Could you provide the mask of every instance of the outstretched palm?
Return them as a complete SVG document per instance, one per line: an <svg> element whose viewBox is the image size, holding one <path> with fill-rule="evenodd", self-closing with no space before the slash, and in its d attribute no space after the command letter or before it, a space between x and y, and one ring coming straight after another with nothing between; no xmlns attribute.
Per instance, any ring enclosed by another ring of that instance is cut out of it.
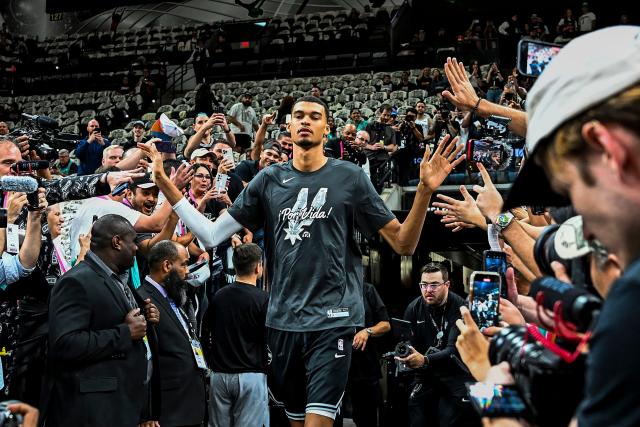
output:
<svg viewBox="0 0 640 427"><path fill-rule="evenodd" d="M455 167L465 159L465 155L456 158L462 149L462 146L457 146L458 137L451 140L449 135L446 135L440 142L431 156L428 147L420 166L420 181L430 192L434 192L442 183Z"/></svg>

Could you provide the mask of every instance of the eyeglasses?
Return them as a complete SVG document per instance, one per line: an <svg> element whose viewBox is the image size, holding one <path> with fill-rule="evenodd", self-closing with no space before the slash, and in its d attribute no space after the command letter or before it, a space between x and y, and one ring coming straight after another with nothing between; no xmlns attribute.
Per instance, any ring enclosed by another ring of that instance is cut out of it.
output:
<svg viewBox="0 0 640 427"><path fill-rule="evenodd" d="M449 282L447 280L446 282L436 283L420 282L419 285L421 289L430 289L435 290L439 288L440 286L445 284Z"/></svg>
<svg viewBox="0 0 640 427"><path fill-rule="evenodd" d="M195 174L194 177L195 178L209 180L211 180L211 176L210 175L202 174Z"/></svg>

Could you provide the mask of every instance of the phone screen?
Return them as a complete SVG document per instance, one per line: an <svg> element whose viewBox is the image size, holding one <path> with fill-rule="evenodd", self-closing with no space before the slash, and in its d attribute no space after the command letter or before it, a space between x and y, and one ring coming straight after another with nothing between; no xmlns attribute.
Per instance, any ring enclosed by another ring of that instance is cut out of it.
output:
<svg viewBox="0 0 640 427"><path fill-rule="evenodd" d="M482 417L487 417L491 418L498 417L520 417L527 418L529 414L528 409L518 390L513 387L508 386L484 383L467 384L468 393L473 406Z"/></svg>
<svg viewBox="0 0 640 427"><path fill-rule="evenodd" d="M506 283L506 272L507 266L506 253L499 251L492 251L488 250L483 252L483 260L484 270L500 274L502 284L500 293L502 298L508 298L507 288Z"/></svg>
<svg viewBox="0 0 640 427"><path fill-rule="evenodd" d="M472 139L468 141L467 147L468 169L470 173L478 173L477 163L482 163L488 171L498 171L505 170L509 165L514 149L506 144L487 139Z"/></svg>
<svg viewBox="0 0 640 427"><path fill-rule="evenodd" d="M500 278L499 274L491 272L474 272L471 277L469 304L469 309L475 322L480 329L497 325L499 318Z"/></svg>
<svg viewBox="0 0 640 427"><path fill-rule="evenodd" d="M540 75L558 53L562 49L560 45L530 40L520 40L518 47L518 70L521 74L532 77L536 77Z"/></svg>

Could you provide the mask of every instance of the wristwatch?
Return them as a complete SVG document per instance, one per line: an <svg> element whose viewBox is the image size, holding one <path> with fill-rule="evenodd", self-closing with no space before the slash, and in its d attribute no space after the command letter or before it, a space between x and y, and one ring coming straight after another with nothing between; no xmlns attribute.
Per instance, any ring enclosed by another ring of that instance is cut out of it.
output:
<svg viewBox="0 0 640 427"><path fill-rule="evenodd" d="M371 336L373 335L373 330L370 328L366 328L366 331L370 337Z"/></svg>
<svg viewBox="0 0 640 427"><path fill-rule="evenodd" d="M514 218L514 215L509 212L505 212L507 213L502 213L498 214L495 220L495 224L501 232L502 231L511 223Z"/></svg>

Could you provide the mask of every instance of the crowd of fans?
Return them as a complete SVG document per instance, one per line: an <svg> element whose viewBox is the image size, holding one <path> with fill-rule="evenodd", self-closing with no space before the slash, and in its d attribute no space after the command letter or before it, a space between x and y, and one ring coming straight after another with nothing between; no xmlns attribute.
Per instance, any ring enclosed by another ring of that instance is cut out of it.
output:
<svg viewBox="0 0 640 427"><path fill-rule="evenodd" d="M367 101L356 101L321 78L277 94L281 102L265 104L257 85L238 86L218 99L216 84L200 83L187 109L155 109L159 83L145 67L135 91L124 78L118 95L131 96L133 117L111 117L108 126L126 126L107 133L105 117L85 116L75 125L83 127L80 141L43 140L42 133L24 132L26 121L44 127L43 118L22 117L19 104L8 103L0 118L0 237L3 249L0 270L0 385L5 398L22 401L7 410L24 415L24 425L36 425L39 411L47 426L156 426L340 425L346 389L353 419L357 426L382 426L381 356L410 382L406 394L407 421L412 427L434 422L449 426L588 425L637 425L638 419L636 348L626 332L636 327L635 302L638 248L636 230L639 131L638 27L614 27L595 32L596 18L585 3L578 19L569 10L556 26L556 43L570 42L537 80L493 62L446 60L444 67L372 75ZM474 228L486 231L492 251L504 254L505 270L498 272L500 299L480 300L480 284L464 284L469 296L453 293L451 264L431 261L419 269L419 296L407 305L403 321L391 318L374 285L363 283L362 252L367 240L379 234L399 255L414 255L430 205L452 233ZM493 49L492 40L504 36L513 44L523 35L550 41L551 31L536 14L521 28L516 15L498 26L474 20L465 36L480 52ZM404 222L400 222L378 196L391 183L415 187L416 196ZM464 184L457 199L436 192L445 183L474 184L472 195ZM384 357L378 342L391 331L400 344ZM194 56L226 47L219 36L210 47L200 40ZM495 185L516 180L506 200ZM482 327L492 309L500 320ZM339 23L357 28L355 15ZM596 65L588 58L596 53L602 58ZM563 285L572 297L558 296ZM418 32L414 45L425 38Z"/></svg>

